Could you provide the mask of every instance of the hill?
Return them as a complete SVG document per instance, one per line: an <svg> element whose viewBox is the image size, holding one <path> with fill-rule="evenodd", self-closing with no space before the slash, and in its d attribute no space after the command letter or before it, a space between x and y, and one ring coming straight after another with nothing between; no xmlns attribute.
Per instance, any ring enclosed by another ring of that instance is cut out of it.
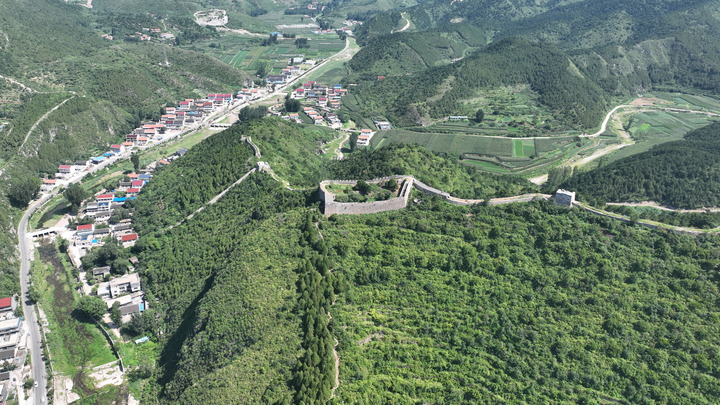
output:
<svg viewBox="0 0 720 405"><path fill-rule="evenodd" d="M539 203L501 207L457 207L429 197L404 210L374 215L322 218L309 201L309 192L288 191L265 174L257 173L188 222L167 232L146 230L139 245L145 289L159 300L155 307L163 322L162 354L145 401L165 403L300 403L304 395L319 395L323 403L333 390L326 378L331 372L333 338L339 340L340 378L336 401L355 403L423 402L474 403L489 399L589 402L610 398L617 401L690 401L697 404L714 403L719 395L712 357L720 344L715 335L716 289L711 270L719 261L701 253L718 248L718 238L697 239L639 229L577 211L570 212ZM169 172L160 172L155 180L168 181ZM139 199L158 199L149 193Z"/></svg>
<svg viewBox="0 0 720 405"><path fill-rule="evenodd" d="M67 163L104 151L108 144L117 142L143 119L159 117L161 105L176 103L179 99L228 90L242 85L247 75L212 58L159 43L137 43L103 40L100 36L104 31L94 29L97 16L82 12L80 8L55 0L32 0L28 2L0 2L0 86L0 176L4 183L0 190L0 210L7 221L0 222L0 245L4 247L2 272L8 288L4 294L16 291L13 247L16 243L12 228L12 217L18 212L9 206L13 193L35 188L40 176L54 173L58 164Z"/></svg>
<svg viewBox="0 0 720 405"><path fill-rule="evenodd" d="M614 162L607 166L588 172L578 174L566 182L563 187L579 191L587 195L606 201L616 202L637 201L656 201L665 205L682 208L720 207L720 185L717 174L720 169L720 123L715 123L688 133L683 140L670 142L656 146L649 151Z"/></svg>
<svg viewBox="0 0 720 405"><path fill-rule="evenodd" d="M591 80L581 73L567 56L551 45L536 43L519 38L513 38L500 41L452 65L424 70L420 74L396 76L370 82L358 87L355 93L362 112L365 116L387 116L398 126L419 125L452 115L474 116L480 99L490 90L504 85L528 85L538 96L538 102L567 125L577 125L590 129L599 123L607 102L605 93Z"/></svg>
<svg viewBox="0 0 720 405"><path fill-rule="evenodd" d="M569 60L573 70L586 81L589 88L601 88L603 93L593 92L594 98L626 97L655 88L683 89L687 92L717 92L720 88L720 60L714 56L718 54L718 41L699 40L699 38L720 38L720 22L716 0L698 0L682 2L672 0L627 2L618 0L603 2L581 0L561 3L550 1L533 2L520 0L498 4L482 0L459 2L430 1L405 11L416 31L391 34L393 23L387 22L400 17L396 11L378 15L358 30L358 41L367 45L350 64L353 72L348 81L359 82L373 80L378 76L392 76L418 72L427 69L420 80L401 82L405 93L425 93L421 100L404 98L396 103L386 103L375 110L377 94L396 93L398 87L392 80L365 85L374 89L357 103L371 105L367 111L379 115L381 109L389 105L399 126L429 121L417 118L425 115L425 106L416 115L414 110L397 112L398 106L445 98L444 87L425 79L426 74L438 77L438 83L448 79L456 68L449 66L447 73L435 69L422 58L425 54L438 65L448 65L458 50L456 41L449 42L461 25L473 27L461 43L467 44L466 53L490 40L497 45L515 36L553 46L557 53L552 58ZM580 125L585 130L596 124L590 117L599 115L605 103L587 103L580 100L586 119L575 116L562 117L565 125ZM517 70L528 69L526 65L511 61L508 71L498 78L504 84L517 83ZM429 102L429 119L436 118L446 113L464 115L468 112L456 106L433 113ZM569 90L552 81L542 80L546 85L543 91L564 94ZM560 100L556 106L540 101L552 109L572 110L578 108ZM477 69L485 69L490 76L494 75L492 67L478 64ZM537 70L557 69L551 62ZM499 101L498 96L478 95ZM546 62L547 55L537 55ZM556 125L550 130L565 129ZM582 97L582 91L571 95ZM466 102L467 108L474 103Z"/></svg>

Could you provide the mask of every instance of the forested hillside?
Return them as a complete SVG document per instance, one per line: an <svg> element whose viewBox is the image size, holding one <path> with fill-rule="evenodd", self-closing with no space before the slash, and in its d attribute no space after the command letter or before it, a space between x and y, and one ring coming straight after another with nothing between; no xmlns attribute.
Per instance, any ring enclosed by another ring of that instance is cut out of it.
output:
<svg viewBox="0 0 720 405"><path fill-rule="evenodd" d="M452 60L461 58L471 51L487 44L485 33L470 24L455 24L448 31L440 30L432 30L416 33L400 33L393 35L379 36L372 40L358 52L347 65L353 72L376 75L397 75L420 72L428 68L449 64Z"/></svg>
<svg viewBox="0 0 720 405"><path fill-rule="evenodd" d="M540 202L499 207L459 207L417 193L418 202L403 210L373 215L321 218L314 190L290 191L265 173L254 173L220 200L186 222L167 231L157 225L157 209L176 217L193 209L245 169L250 153L238 135L252 133L258 145L269 144L267 158L281 161L290 144L280 144L273 134L279 128L297 134L292 144L300 150L319 141L303 127L268 118L236 126L201 143L177 162L160 171L139 197L136 223L142 234L137 246L146 290L155 299L160 325L149 319L145 330L161 342L162 354L145 391L144 401L166 403L315 403L327 401L334 387L333 340L339 340L340 382L335 403L481 403L503 398L507 401L594 402L598 400L715 403L720 396L714 354L719 348L716 296L719 240L660 233ZM482 176L413 145L357 153L327 167L335 178L369 178L395 173L413 174L431 184L459 194L518 193L529 189L519 180ZM703 143L713 134L708 133L689 137ZM323 159L322 155L310 155L307 160ZM323 175L310 170L307 177Z"/></svg>
<svg viewBox="0 0 720 405"><path fill-rule="evenodd" d="M323 295L337 297L334 305L322 304L333 316L327 332L339 340L340 380L336 403L480 403L502 398L511 401L564 401L592 403L603 398L636 403L651 401L713 404L720 396L713 357L718 348L715 271L717 238L703 240L641 229L575 211L559 210L543 203L497 207L457 207L428 197L418 206L383 214L322 219L314 208L309 230L306 223L305 193L288 191L264 174L255 174L197 217L165 234L146 234L141 259L147 290L160 300L156 307L166 323L156 390L148 390L146 400L160 399L161 403L298 403L299 393L330 396L325 377L332 350L306 343L309 336L325 336L323 320L308 323L300 315L314 308L300 304L326 276L332 288ZM320 253L331 272L298 281L315 266L305 261Z"/></svg>
<svg viewBox="0 0 720 405"><path fill-rule="evenodd" d="M665 1L594 1L582 0L567 2L517 0L499 3L482 0L470 0L461 2L431 1L409 9L407 14L417 31L390 34L388 18L399 16L398 12L379 14L358 32L358 41L367 44L349 65L352 69L351 81L374 80L362 87L359 104L371 104L367 111L376 114L389 105L396 125L425 122L419 118L429 111L429 119L451 114L470 115L456 104L451 106L446 90L453 85L455 66L448 71L434 69L422 57L426 55L439 64L448 64L457 47L455 39L459 26L472 26L473 30L466 30L479 45L486 39L498 44L509 38L519 36L526 39L556 46L554 55L532 55L543 63L533 67L517 60L506 60L503 66L509 68L497 74L492 67L482 64L473 66L481 76L498 77L491 85L518 83L517 73L526 70L530 76L541 75L542 88L536 91L553 93L556 104L541 100L552 109L569 110L569 115L563 118L566 123L587 129L596 124L590 117L599 115L605 105L600 100L618 96L627 97L658 87L703 92L720 90L720 64L718 42L720 35L720 14L717 0ZM568 59L572 64L571 70L588 82L583 90L576 86L562 86L563 80L547 80L559 68L553 61ZM419 76L376 81L376 76L402 75L426 69L423 64L430 68ZM400 96L405 93L422 95L384 102L380 108L377 100L384 94ZM417 114L414 106L398 111L402 105L419 103ZM473 80L464 80L454 85L474 86ZM437 37L437 41L423 41L430 37ZM568 104L571 99L577 99L577 105ZM465 97L449 97L454 102ZM428 74L437 81L427 81ZM432 104L442 103L442 109ZM592 89L588 98L586 88Z"/></svg>
<svg viewBox="0 0 720 405"><path fill-rule="evenodd" d="M589 172L577 174L562 186L610 202L642 201L651 200L662 204L680 208L719 207L720 203L720 123L715 123L688 133L683 140L666 143L655 147L649 151L617 161L607 166Z"/></svg>
<svg viewBox="0 0 720 405"><path fill-rule="evenodd" d="M442 118L452 115L474 115L477 108L471 100L484 96L482 91L505 85L526 84L539 95L539 101L555 115L568 125L592 128L599 122L607 104L606 95L594 82L581 74L568 57L552 46L515 38L500 41L481 51L453 65L425 70L419 74L409 76L403 75L370 82L358 87L356 94L360 102L360 107L366 116L386 115L397 125L404 126L421 124L426 120Z"/></svg>

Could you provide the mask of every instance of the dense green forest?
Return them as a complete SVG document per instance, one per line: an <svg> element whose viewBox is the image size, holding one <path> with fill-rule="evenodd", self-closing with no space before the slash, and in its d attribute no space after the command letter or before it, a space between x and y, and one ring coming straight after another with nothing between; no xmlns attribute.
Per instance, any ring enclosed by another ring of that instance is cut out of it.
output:
<svg viewBox="0 0 720 405"><path fill-rule="evenodd" d="M426 116L432 119L444 118L450 115L474 115L478 107L470 101L483 96L483 91L506 85L526 84L539 95L539 102L568 125L592 128L599 122L607 104L607 95L596 84L580 73L567 56L551 45L532 42L519 38L514 38L500 41L453 65L425 70L421 74L396 76L364 83L355 93L360 101L362 113L366 116L387 115L396 125L405 126L422 124Z"/></svg>
<svg viewBox="0 0 720 405"><path fill-rule="evenodd" d="M501 207L455 207L439 200L423 198L421 205L383 214L320 219L318 211L306 208L307 193L288 191L264 174L255 174L197 217L167 233L146 235L141 257L148 290L157 298L166 324L163 355L155 375L159 383L147 391L148 399L159 398L164 403L299 403L298 398L328 393L331 347L327 333L338 339L341 370L336 403L492 403L501 400L593 403L607 398L634 403L669 402L715 403L719 396L715 355L718 348L716 307L718 255L718 238L700 239L645 230L577 211L560 210L545 202ZM314 316L306 315L314 308L324 308ZM337 295L333 306L323 299ZM328 310L333 318L324 331ZM330 285L321 286L325 276Z"/></svg>
<svg viewBox="0 0 720 405"><path fill-rule="evenodd" d="M402 210L373 215L321 217L313 190L291 191L265 173L254 173L215 204L170 231L157 226L156 214L136 213L136 225L142 234L137 247L145 289L156 300L155 311L162 318L161 330L145 329L161 342L162 353L144 392L145 401L167 403L319 403L328 400L334 386L333 346L339 341L340 381L333 403L484 403L526 401L593 403L600 401L715 403L720 396L716 353L720 345L716 303L720 240L714 236L697 238L653 231L542 202L496 207L459 207L417 193L420 202ZM160 171L137 200L138 207L175 207L170 215L186 214L235 177L225 173L245 171L251 153L239 139L240 133L252 133L261 150L267 142L268 160L280 158L288 146L273 139L274 128L297 131L292 146L317 145L318 139L298 126L271 119L246 123L209 138L172 165ZM525 190L523 182L509 178L488 178L413 145L357 153L331 164L326 171L340 178L370 178L393 173L412 173L434 185L459 194L466 190L482 193ZM205 176L220 178L212 191L197 187ZM183 199L197 201L191 204L169 199L185 184Z"/></svg>
<svg viewBox="0 0 720 405"><path fill-rule="evenodd" d="M449 64L454 59L463 57L472 50L487 44L484 32L469 24L457 24L452 27L452 31L433 30L416 33L402 33L377 37L363 47L348 64L349 68L355 72L385 76L419 72L428 68Z"/></svg>
<svg viewBox="0 0 720 405"><path fill-rule="evenodd" d="M612 202L641 201L651 200L665 205L680 208L720 207L720 178L717 173L720 168L720 123L714 123L689 133L682 140L670 142L656 146L649 151L616 161L607 166L587 172L577 174L566 182L562 187L578 191L585 195Z"/></svg>

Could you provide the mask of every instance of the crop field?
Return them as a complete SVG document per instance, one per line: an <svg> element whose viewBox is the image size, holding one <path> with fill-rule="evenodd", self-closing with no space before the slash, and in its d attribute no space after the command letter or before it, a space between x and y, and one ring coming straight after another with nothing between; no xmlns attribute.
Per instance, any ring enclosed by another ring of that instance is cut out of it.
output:
<svg viewBox="0 0 720 405"><path fill-rule="evenodd" d="M720 100L705 96L674 93L657 92L651 95L668 101L677 107L699 110L705 110L717 112L720 112Z"/></svg>
<svg viewBox="0 0 720 405"><path fill-rule="evenodd" d="M298 49L293 39L279 39L277 43L269 46L260 46L261 38L251 38L231 33L225 33L221 37L197 42L192 44L192 49L204 52L236 68L250 71L254 73L263 62L267 67L286 68L289 57L303 55L307 59L316 59L329 57L344 48L345 43L336 36L332 36L320 38L311 38L309 42L309 48Z"/></svg>
<svg viewBox="0 0 720 405"><path fill-rule="evenodd" d="M605 162L608 163L649 150L653 147L660 144L681 139L687 133L693 130L709 124L714 120L700 114L670 113L662 111L652 111L635 114L631 116L626 124L627 131L632 137L636 143L621 149L605 158Z"/></svg>
<svg viewBox="0 0 720 405"><path fill-rule="evenodd" d="M535 140L531 139L525 140L514 139L513 142L513 156L518 157L530 157L534 155L536 150L535 145Z"/></svg>
<svg viewBox="0 0 720 405"><path fill-rule="evenodd" d="M372 142L373 146L377 145L382 139L387 139L384 145L389 145L399 143L414 143L424 146L433 151L443 153L459 156L465 153L471 153L480 155L501 156L513 156L513 147L511 139L501 138L492 138L468 135L456 135L425 133L414 132L405 130L390 130L380 132L373 137Z"/></svg>

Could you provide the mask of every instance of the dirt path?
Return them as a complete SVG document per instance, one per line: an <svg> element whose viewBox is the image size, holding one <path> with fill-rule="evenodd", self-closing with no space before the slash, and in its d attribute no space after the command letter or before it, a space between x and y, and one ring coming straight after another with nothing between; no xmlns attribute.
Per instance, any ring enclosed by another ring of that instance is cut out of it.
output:
<svg viewBox="0 0 720 405"><path fill-rule="evenodd" d="M585 157L574 156L562 165L575 167L582 166L590 162L615 151L635 143L630 136L624 129L618 117L613 117L619 110L625 108L636 108L641 106L630 104L623 104L615 107L607 113L598 131L592 134L584 134L579 136L586 138L597 138L606 131L612 118L617 122L616 130L619 135L621 142L620 144L610 145L604 148L600 149ZM539 185L544 184L548 179L548 174L545 174L528 179L532 183ZM642 106L646 111L648 106ZM596 140L596 147L599 143L599 140Z"/></svg>
<svg viewBox="0 0 720 405"><path fill-rule="evenodd" d="M654 201L645 201L641 202L637 202L633 203L629 202L609 202L605 205L619 206L640 207L650 207L661 210L670 212L683 213L701 213L716 212L720 212L720 208L710 207L712 208L686 209L675 209L663 206L658 203Z"/></svg>
<svg viewBox="0 0 720 405"><path fill-rule="evenodd" d="M10 44L10 40L8 35L4 31L0 30L0 34L1 32L5 40L5 44L2 48L1 46L0 49L6 49L8 48Z"/></svg>
<svg viewBox="0 0 720 405"><path fill-rule="evenodd" d="M45 120L51 113L55 111L63 105L68 101L74 98L76 96L72 96L64 100L54 107L52 108L36 121L33 125L29 130L19 148L18 149L19 153L25 145L31 134L41 122ZM29 157L30 155L24 154L25 157Z"/></svg>
<svg viewBox="0 0 720 405"><path fill-rule="evenodd" d="M197 214L204 210L208 206L214 204L228 192L234 187L242 182L251 174L255 172L258 168L253 168L245 174L240 178L228 187L219 193L205 204L190 214L173 225L169 226L166 230L170 230L193 218Z"/></svg>
<svg viewBox="0 0 720 405"><path fill-rule="evenodd" d="M242 35L246 35L258 37L266 37L267 35L262 34L258 33L254 33L244 29L233 29L225 27L216 27L216 30L222 32L230 32Z"/></svg>
<svg viewBox="0 0 720 405"><path fill-rule="evenodd" d="M34 92L36 91L22 83L21 83L14 79L4 76L0 75L0 79L3 79L22 88L24 92L25 91L30 92ZM8 42L9 44L9 40L8 38Z"/></svg>
<svg viewBox="0 0 720 405"><path fill-rule="evenodd" d="M344 159L344 155L342 152L342 148L345 142L347 142L350 137L350 132L346 132L346 134L339 144L335 151L335 159L340 160Z"/></svg>
<svg viewBox="0 0 720 405"><path fill-rule="evenodd" d="M392 30L391 33L401 32L405 31L410 27L411 23L410 19L408 18L406 13L402 11L401 16L406 22L406 23L400 30L396 31Z"/></svg>

